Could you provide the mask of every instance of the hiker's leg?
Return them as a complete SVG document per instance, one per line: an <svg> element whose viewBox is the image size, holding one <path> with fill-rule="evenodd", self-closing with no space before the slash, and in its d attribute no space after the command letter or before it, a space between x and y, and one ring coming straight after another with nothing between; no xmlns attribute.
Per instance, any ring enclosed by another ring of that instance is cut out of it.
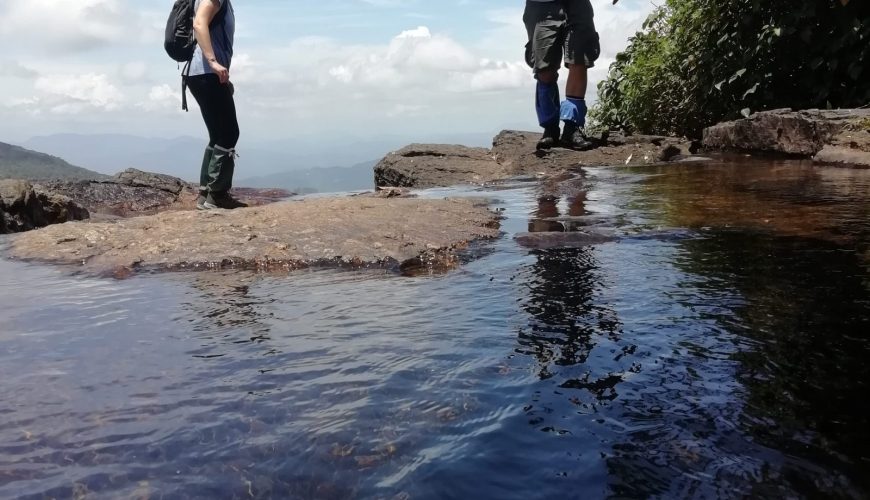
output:
<svg viewBox="0 0 870 500"><path fill-rule="evenodd" d="M211 181L209 169L212 162L214 147L217 143L221 134L222 122L220 106L220 83L215 75L207 74L205 75L193 76L189 78L189 88L199 107L209 135L209 143L201 167L200 176L200 193L207 192Z"/></svg>
<svg viewBox="0 0 870 500"><path fill-rule="evenodd" d="M581 128L585 126L587 110L585 99L588 85L588 68L593 67L600 54L599 38L594 25L594 13L590 0L566 0L565 5L567 21L565 44L565 64L569 71L568 81L566 88L566 99L562 104L561 116L562 120Z"/></svg>
<svg viewBox="0 0 870 500"><path fill-rule="evenodd" d="M189 86L193 95L200 107L204 121L209 133L210 145L214 146L214 153L204 172L201 176L201 182L205 180L205 191L224 194L231 188L234 169L234 149L237 143L239 135L239 130L234 102L231 87L220 82L216 75L208 74L189 78Z"/></svg>
<svg viewBox="0 0 870 500"><path fill-rule="evenodd" d="M556 144L559 134L560 94L558 84L558 70L561 65L565 14L556 2L543 2L527 1L523 19L527 30L528 40L526 47L526 61L534 71L536 82L535 105L539 125L544 129L544 134L538 144L538 149L548 149Z"/></svg>
<svg viewBox="0 0 870 500"><path fill-rule="evenodd" d="M585 100L588 82L588 70L586 66L581 64L568 64L569 74L568 81L566 87L566 97L560 107L560 118L565 122L567 127L574 126L581 129L586 125L587 107Z"/></svg>
<svg viewBox="0 0 870 500"><path fill-rule="evenodd" d="M216 164L214 175L216 176L210 189L220 193L227 193L232 187L235 165L235 150L240 134L232 88L228 85L222 85L218 96L221 119L221 126L218 132L217 145L227 152L226 157Z"/></svg>
<svg viewBox="0 0 870 500"><path fill-rule="evenodd" d="M567 66L569 71L566 87L566 95L582 98L585 98L587 92L588 78L588 69L585 65L579 64L571 64Z"/></svg>
<svg viewBox="0 0 870 500"><path fill-rule="evenodd" d="M560 95L558 83L559 76L557 71L549 69L540 71L536 74L536 93L535 104L539 125L543 128L558 126L559 117Z"/></svg>
<svg viewBox="0 0 870 500"><path fill-rule="evenodd" d="M567 20L566 33L564 41L565 65L569 72L566 96L560 107L560 118L565 124L560 142L566 147L577 150L590 150L595 146L587 137L584 131L588 111L585 99L588 85L588 68L592 68L600 53L598 37L594 24L594 13L590 0L563 0Z"/></svg>

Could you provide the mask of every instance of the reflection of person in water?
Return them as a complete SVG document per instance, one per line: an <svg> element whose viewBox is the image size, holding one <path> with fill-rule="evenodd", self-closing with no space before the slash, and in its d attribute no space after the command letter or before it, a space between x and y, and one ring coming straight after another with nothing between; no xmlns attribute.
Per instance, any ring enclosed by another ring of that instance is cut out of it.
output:
<svg viewBox="0 0 870 500"><path fill-rule="evenodd" d="M529 223L529 232L562 232L569 231L574 227L575 221L565 219L559 220L561 216L559 208L560 198L552 195L544 195L538 198L538 209ZM586 198L586 192L579 192L568 196L567 201L568 207L566 215L572 218L587 215L585 206Z"/></svg>
<svg viewBox="0 0 870 500"><path fill-rule="evenodd" d="M553 377L553 367L578 367L561 370L566 379L560 386L568 388L584 388L595 394L598 399L612 399L613 388L621 379L611 375L623 371L617 366L596 367L586 365L589 355L596 345L598 336L603 335L618 341L620 325L613 310L606 305L596 301L596 294L602 279L594 248L588 247L536 250L532 253L537 261L530 267L534 276L529 279L529 297L523 306L532 317L529 328L521 331L519 341L539 362L541 380ZM566 195L567 209L563 216L560 210L560 197L547 194L538 197L538 207L529 223L529 232L563 232L573 230L573 225L581 223L576 219L587 215L585 190L578 190Z"/></svg>
<svg viewBox="0 0 870 500"><path fill-rule="evenodd" d="M223 351L220 345L235 344L260 344L270 340L271 326L263 321L272 317L263 310L268 300L252 296L249 285L253 281L237 274L220 274L202 273L189 283L201 293L192 301L182 304L183 308L189 310L195 319L191 324L193 333L199 338L213 340L217 343L205 348L209 351L216 349Z"/></svg>

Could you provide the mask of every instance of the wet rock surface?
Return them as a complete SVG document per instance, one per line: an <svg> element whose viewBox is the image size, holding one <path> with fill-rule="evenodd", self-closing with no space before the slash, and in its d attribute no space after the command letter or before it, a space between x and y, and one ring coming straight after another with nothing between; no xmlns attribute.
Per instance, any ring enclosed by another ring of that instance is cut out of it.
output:
<svg viewBox="0 0 870 500"><path fill-rule="evenodd" d="M379 186L425 188L447 186L462 183L479 183L506 176L506 172L495 159L490 151L484 148L473 148L456 145L422 144L413 144L394 152L390 153L379 163L375 166L375 184Z"/></svg>
<svg viewBox="0 0 870 500"><path fill-rule="evenodd" d="M72 198L85 207L93 214L112 217L128 217L153 214L164 211L194 209L198 195L197 187L178 178L167 175L145 172L134 169L128 169L105 181L58 181L44 184L46 190ZM274 202L292 196L292 193L278 189L247 189L243 188L232 191L237 197L248 204L257 206Z"/></svg>
<svg viewBox="0 0 870 500"><path fill-rule="evenodd" d="M497 217L481 201L362 198L358 197L290 201L236 211L179 211L102 223L74 223L54 226L17 236L11 240L10 254L13 258L82 265L89 271L101 273L118 271L122 275L134 269L162 270L240 268L263 270L283 270L321 264L361 267L369 265L396 267L426 264L449 265L454 251L479 238L492 238L499 235Z"/></svg>
<svg viewBox="0 0 870 500"><path fill-rule="evenodd" d="M646 165L677 160L691 155L695 148L689 140L659 136L627 136L616 134L594 139L599 146L589 151L578 151L562 148L556 148L543 152L536 152L535 147L540 137L540 132L502 131L493 141L493 152L498 162L514 175L533 174L542 174L551 175L582 166L595 166Z"/></svg>
<svg viewBox="0 0 870 500"><path fill-rule="evenodd" d="M690 142L681 139L653 136L629 136L615 135L597 139L598 147L590 151L577 151L561 148L540 152L536 151L536 144L540 137L540 132L504 131L494 138L492 149L466 147L451 145L431 145L413 144L386 156L375 168L375 184L380 187L388 186L422 188L441 187L463 184L481 184L514 176L531 175L552 175L581 166L630 165L643 165L666 161L675 161L688 157L694 150Z"/></svg>
<svg viewBox="0 0 870 500"><path fill-rule="evenodd" d="M515 236L517 243L525 248L536 249L579 248L617 241L617 236L612 232L595 232L585 231L557 232L552 231L548 232L543 232L521 233Z"/></svg>
<svg viewBox="0 0 870 500"><path fill-rule="evenodd" d="M704 130L703 147L710 149L754 152L777 153L812 158L819 163L851 165L870 168L870 109L840 110L814 110L794 111L790 109L781 109L753 114L748 118L719 124Z"/></svg>
<svg viewBox="0 0 870 500"><path fill-rule="evenodd" d="M46 190L42 186L34 185L29 182L20 180L0 180L0 234L23 232L53 224L85 219L89 217L88 211L68 197Z"/></svg>

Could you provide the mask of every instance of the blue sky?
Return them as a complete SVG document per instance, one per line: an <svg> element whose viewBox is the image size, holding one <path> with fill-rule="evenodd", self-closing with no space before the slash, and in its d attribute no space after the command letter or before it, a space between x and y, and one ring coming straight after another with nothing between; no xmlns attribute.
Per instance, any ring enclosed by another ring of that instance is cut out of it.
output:
<svg viewBox="0 0 870 500"><path fill-rule="evenodd" d="M439 134L488 132L510 127L535 128L531 72L523 63L525 35L521 20L523 2L503 0L235 0L237 23L236 58L230 75L236 85L243 140L279 141L287 137L345 135L363 140L389 134L420 141ZM180 112L178 67L162 53L162 29L172 0L5 0L0 3L0 46L4 47L0 60L0 141L23 140L31 136L70 132L85 133L108 132L167 137L202 134L196 108L189 114ZM609 0L593 0L604 55L592 74L593 82L602 79L610 62L654 7L648 2L624 0L614 7Z"/></svg>

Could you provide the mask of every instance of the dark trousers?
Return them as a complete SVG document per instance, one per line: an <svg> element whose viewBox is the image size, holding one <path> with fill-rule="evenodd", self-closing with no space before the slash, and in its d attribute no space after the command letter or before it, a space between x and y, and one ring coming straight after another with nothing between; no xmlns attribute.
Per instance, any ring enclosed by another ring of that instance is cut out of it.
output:
<svg viewBox="0 0 870 500"><path fill-rule="evenodd" d="M221 84L217 75L212 74L188 76L188 86L199 106L209 134L209 146L219 146L224 149L230 150L236 147L240 134L232 88L230 84Z"/></svg>
<svg viewBox="0 0 870 500"><path fill-rule="evenodd" d="M188 77L188 85L201 110L202 115L209 134L209 143L204 156L200 174L200 191L222 194L231 190L235 166L235 154L234 150L239 138L239 129L233 95L233 88L231 84L221 84L218 77L212 74Z"/></svg>

